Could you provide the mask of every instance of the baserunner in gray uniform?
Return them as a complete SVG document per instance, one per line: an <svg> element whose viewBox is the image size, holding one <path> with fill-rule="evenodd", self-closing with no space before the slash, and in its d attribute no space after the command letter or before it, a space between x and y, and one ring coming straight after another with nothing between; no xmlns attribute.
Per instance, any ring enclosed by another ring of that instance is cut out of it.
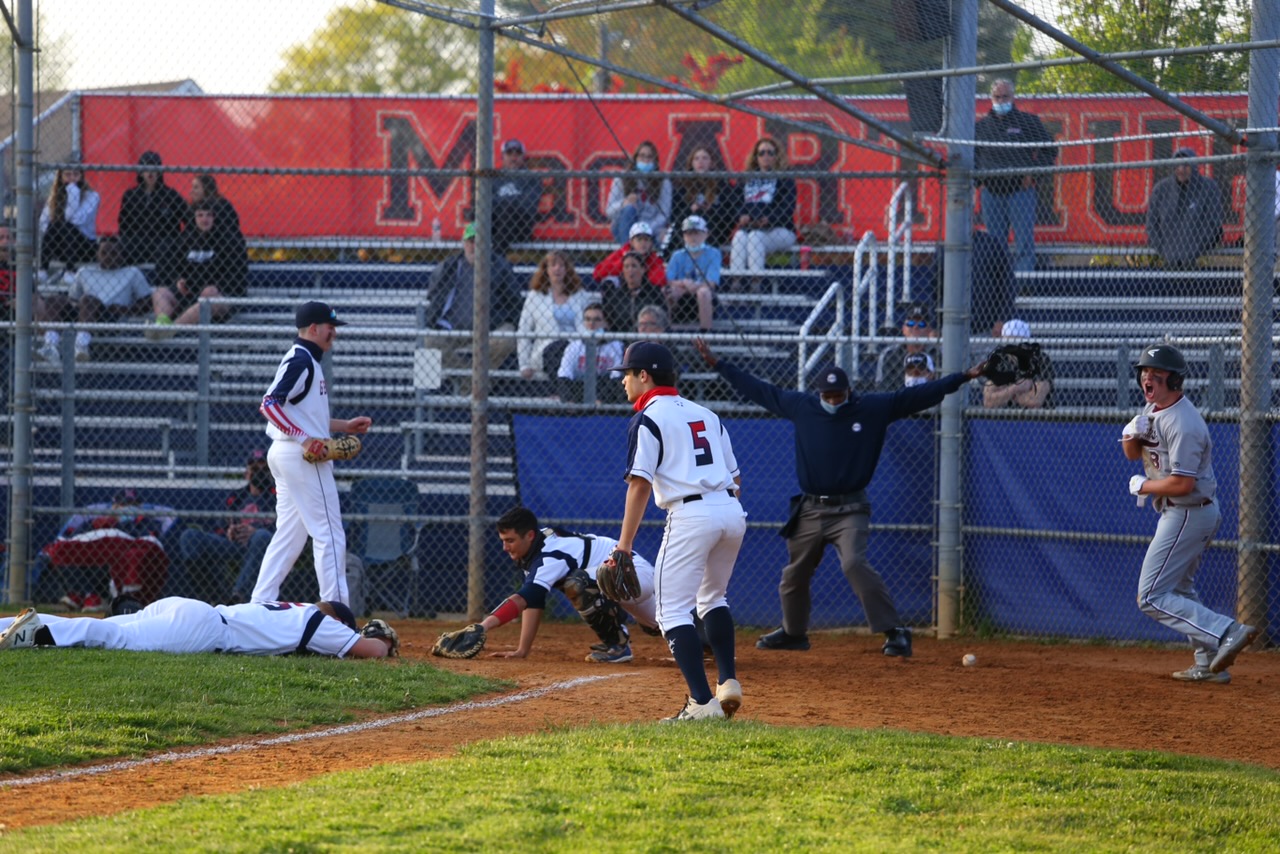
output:
<svg viewBox="0 0 1280 854"><path fill-rule="evenodd" d="M1203 606L1195 590L1193 581L1203 552L1218 528L1221 513L1215 500L1216 484L1212 467L1212 445L1205 420L1181 391L1187 368L1183 355L1173 346L1158 343L1144 349L1135 371L1147 405L1123 430L1121 445L1126 458L1143 462L1144 474L1131 477L1129 489L1141 506L1149 495L1161 517L1142 566L1137 593L1139 609L1155 620L1189 637L1196 660L1191 668L1171 674L1180 681L1226 683L1231 680L1227 669L1241 651L1255 639L1259 631Z"/></svg>

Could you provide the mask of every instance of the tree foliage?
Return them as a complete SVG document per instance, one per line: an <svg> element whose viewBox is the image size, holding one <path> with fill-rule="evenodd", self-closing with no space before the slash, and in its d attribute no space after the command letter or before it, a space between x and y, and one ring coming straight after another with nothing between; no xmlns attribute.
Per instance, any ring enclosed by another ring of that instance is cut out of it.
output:
<svg viewBox="0 0 1280 854"><path fill-rule="evenodd" d="M1103 53L1208 45L1248 41L1250 29L1250 0L1061 0L1058 26L1071 36ZM1169 91L1186 92L1241 91L1247 87L1248 53L1221 53L1128 60L1122 64L1131 71ZM1020 79L1020 90L1061 93L1133 91L1131 86L1097 66L1080 64L1047 68L1034 79ZM1064 47L1042 55L1054 57L1075 55ZM1034 55L1029 39L1023 48Z"/></svg>

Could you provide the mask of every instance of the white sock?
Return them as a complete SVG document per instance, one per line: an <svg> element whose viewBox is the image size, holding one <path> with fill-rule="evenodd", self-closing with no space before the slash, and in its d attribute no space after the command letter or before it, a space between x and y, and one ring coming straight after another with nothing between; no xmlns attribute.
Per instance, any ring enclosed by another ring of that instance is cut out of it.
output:
<svg viewBox="0 0 1280 854"><path fill-rule="evenodd" d="M90 346L91 338L91 333L84 331L76 333L75 345L77 349L86 349Z"/></svg>
<svg viewBox="0 0 1280 854"><path fill-rule="evenodd" d="M47 345L52 345L56 347L60 342L60 333L56 331L46 331L44 334L44 340Z"/></svg>

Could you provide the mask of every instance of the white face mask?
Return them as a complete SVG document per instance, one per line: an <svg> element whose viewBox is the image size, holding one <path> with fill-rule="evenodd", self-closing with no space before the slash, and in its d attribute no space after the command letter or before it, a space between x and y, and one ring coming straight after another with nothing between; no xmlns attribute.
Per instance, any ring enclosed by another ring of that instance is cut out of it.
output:
<svg viewBox="0 0 1280 854"><path fill-rule="evenodd" d="M992 111L998 115L1007 115L1012 109L1014 104L1010 101L1006 101L1004 102L993 102L992 107Z"/></svg>
<svg viewBox="0 0 1280 854"><path fill-rule="evenodd" d="M686 249L692 252L696 252L702 249L705 244L705 237L694 238L689 236L685 236L684 241Z"/></svg>
<svg viewBox="0 0 1280 854"><path fill-rule="evenodd" d="M904 387L912 387L922 385L929 381L927 377L923 376L906 376L904 380Z"/></svg>

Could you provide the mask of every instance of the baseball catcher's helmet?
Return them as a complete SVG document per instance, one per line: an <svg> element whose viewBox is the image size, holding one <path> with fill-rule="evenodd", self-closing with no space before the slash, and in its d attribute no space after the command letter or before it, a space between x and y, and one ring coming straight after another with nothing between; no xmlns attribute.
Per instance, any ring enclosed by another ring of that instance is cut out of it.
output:
<svg viewBox="0 0 1280 854"><path fill-rule="evenodd" d="M1168 388L1173 391L1180 390L1187 371L1187 364L1185 358L1177 348L1167 344L1155 344L1144 348L1135 369L1135 374L1140 384L1142 368L1153 368L1171 372L1167 384Z"/></svg>

